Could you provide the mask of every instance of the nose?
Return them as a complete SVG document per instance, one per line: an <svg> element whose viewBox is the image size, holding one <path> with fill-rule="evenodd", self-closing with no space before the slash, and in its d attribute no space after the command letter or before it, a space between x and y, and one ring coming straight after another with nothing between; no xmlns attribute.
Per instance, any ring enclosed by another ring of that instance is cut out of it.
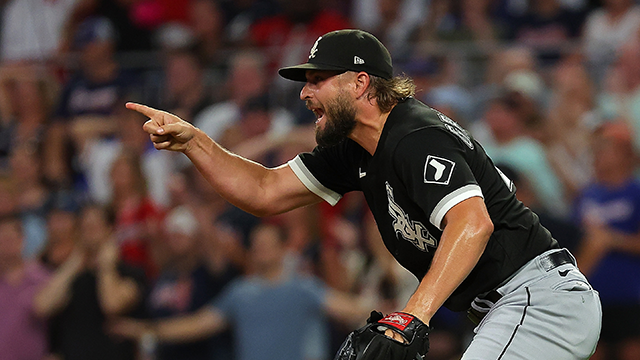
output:
<svg viewBox="0 0 640 360"><path fill-rule="evenodd" d="M300 99L302 100L306 100L310 98L311 96L311 92L309 88L309 83L306 83L303 87L300 93Z"/></svg>

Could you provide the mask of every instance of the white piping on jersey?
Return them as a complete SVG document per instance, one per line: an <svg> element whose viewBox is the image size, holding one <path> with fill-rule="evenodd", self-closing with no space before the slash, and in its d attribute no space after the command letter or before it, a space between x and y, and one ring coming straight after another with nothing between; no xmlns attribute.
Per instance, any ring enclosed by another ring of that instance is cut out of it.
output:
<svg viewBox="0 0 640 360"><path fill-rule="evenodd" d="M432 212L429 219L432 224L440 230L442 230L441 225L443 219L445 215L452 207L465 200L477 196L484 199L481 189L477 184L469 184L453 191L440 200Z"/></svg>
<svg viewBox="0 0 640 360"><path fill-rule="evenodd" d="M338 193L326 187L316 179L314 175L307 168L299 155L287 163L299 180L312 192L333 206L343 197Z"/></svg>

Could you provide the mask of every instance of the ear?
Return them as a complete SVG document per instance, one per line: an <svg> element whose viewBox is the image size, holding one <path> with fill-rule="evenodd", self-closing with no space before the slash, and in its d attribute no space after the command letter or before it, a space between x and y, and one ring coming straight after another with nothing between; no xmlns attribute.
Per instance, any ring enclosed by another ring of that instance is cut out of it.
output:
<svg viewBox="0 0 640 360"><path fill-rule="evenodd" d="M355 84L356 98L360 99L362 96L366 95L368 89L370 84L370 79L371 81L369 74L365 72L360 72L356 74Z"/></svg>

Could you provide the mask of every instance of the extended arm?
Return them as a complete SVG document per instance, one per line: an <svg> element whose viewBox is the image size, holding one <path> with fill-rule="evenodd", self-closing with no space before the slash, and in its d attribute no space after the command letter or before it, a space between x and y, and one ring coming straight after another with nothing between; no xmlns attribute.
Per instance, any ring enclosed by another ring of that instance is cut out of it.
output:
<svg viewBox="0 0 640 360"><path fill-rule="evenodd" d="M227 200L241 209L258 216L274 215L317 202L321 199L307 189L287 165L274 168L267 168L257 163L227 151L210 138L205 133L174 115L138 104L128 103L127 108L137 111L150 118L144 125L145 131L149 133L156 149L166 149L185 153L216 191Z"/></svg>
<svg viewBox="0 0 640 360"><path fill-rule="evenodd" d="M222 314L213 308L209 307L205 307L195 313L162 320L154 323L140 320L128 319L122 319L113 324L111 328L111 332L124 337L134 339L139 339L146 334L153 334L159 341L172 343L191 342L211 336L222 330L226 327L226 322Z"/></svg>
<svg viewBox="0 0 640 360"><path fill-rule="evenodd" d="M493 225L488 214L482 198L478 197L472 197L457 204L448 211L443 220L444 229L439 246L434 255L430 269L424 277L403 311L415 315L427 324L435 313L472 270L480 258L493 231Z"/></svg>
<svg viewBox="0 0 640 360"><path fill-rule="evenodd" d="M329 289L326 296L325 303L325 309L328 314L342 321L350 323L358 323L369 314L370 310L376 307L375 300L367 298L363 296L358 296L332 289Z"/></svg>

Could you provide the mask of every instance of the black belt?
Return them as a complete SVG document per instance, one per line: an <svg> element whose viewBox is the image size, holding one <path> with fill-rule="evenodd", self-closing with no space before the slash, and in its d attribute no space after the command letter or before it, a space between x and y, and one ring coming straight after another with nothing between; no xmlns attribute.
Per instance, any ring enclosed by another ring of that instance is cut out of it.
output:
<svg viewBox="0 0 640 360"><path fill-rule="evenodd" d="M503 295L498 292L494 289L485 294L475 298L467 312L467 316L473 323L477 325L493 306ZM567 249L563 249L540 258L539 262L543 269L547 272L565 264L571 264L576 265L574 258Z"/></svg>

